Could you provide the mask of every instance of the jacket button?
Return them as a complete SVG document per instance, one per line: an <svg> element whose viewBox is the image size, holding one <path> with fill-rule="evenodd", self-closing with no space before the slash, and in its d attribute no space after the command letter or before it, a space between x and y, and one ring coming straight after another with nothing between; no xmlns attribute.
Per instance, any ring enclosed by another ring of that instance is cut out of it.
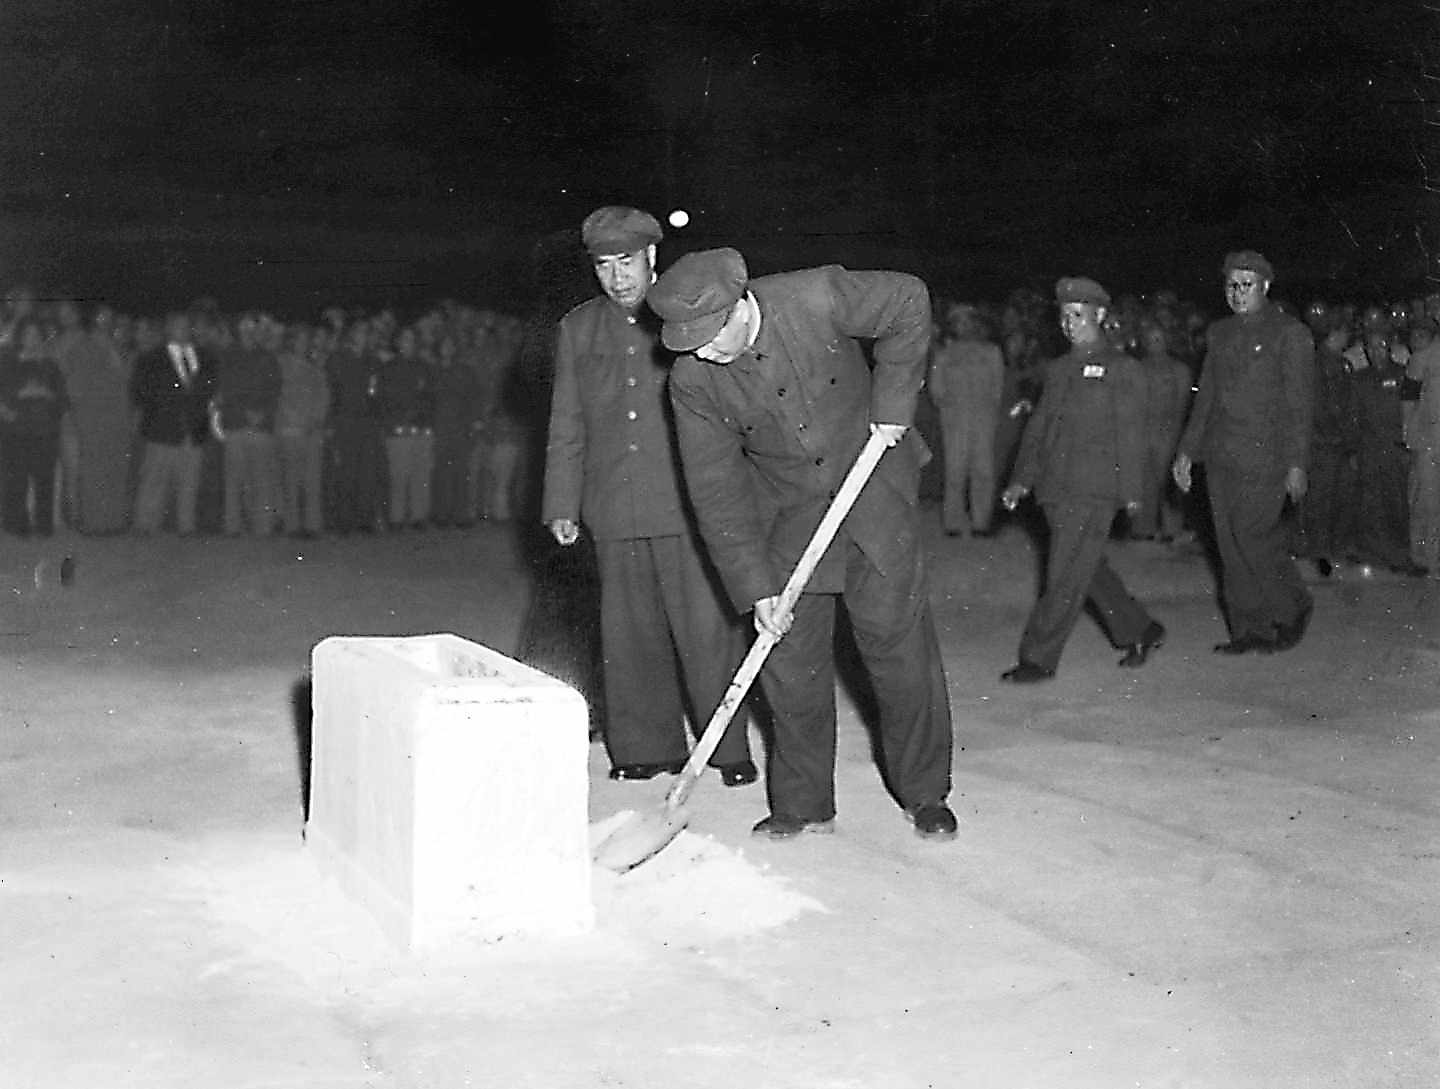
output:
<svg viewBox="0 0 1440 1089"><path fill-rule="evenodd" d="M818 467L824 465L825 461L824 457L816 457L814 464Z"/></svg>
<svg viewBox="0 0 1440 1089"><path fill-rule="evenodd" d="M785 387L781 387L776 391L780 397L784 397L787 393L787 389Z"/></svg>

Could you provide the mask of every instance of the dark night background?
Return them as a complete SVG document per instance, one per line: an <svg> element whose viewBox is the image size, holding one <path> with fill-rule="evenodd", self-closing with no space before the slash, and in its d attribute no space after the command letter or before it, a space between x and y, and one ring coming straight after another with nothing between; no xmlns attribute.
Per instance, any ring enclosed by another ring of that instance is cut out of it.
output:
<svg viewBox="0 0 1440 1089"><path fill-rule="evenodd" d="M403 303L446 295L523 308L537 292L536 266L569 271L578 221L599 202L689 210L694 222L665 241L661 261L701 245L739 244L758 272L825 261L919 271L938 292L993 297L1067 273L1093 274L1120 292L1175 287L1216 308L1215 270L1225 249L1261 248L1281 269L1280 293L1414 294L1436 272L1428 168L1440 166L1437 15L1418 0L1250 0L1067 2L1060 0L522 0L504 5L437 0L0 0L0 280L152 311L202 295L306 315L329 303Z"/></svg>

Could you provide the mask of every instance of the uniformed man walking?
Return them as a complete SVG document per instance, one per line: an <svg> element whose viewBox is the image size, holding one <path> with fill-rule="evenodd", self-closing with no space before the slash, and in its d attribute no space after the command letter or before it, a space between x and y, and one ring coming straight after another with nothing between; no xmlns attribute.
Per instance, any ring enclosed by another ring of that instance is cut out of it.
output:
<svg viewBox="0 0 1440 1089"><path fill-rule="evenodd" d="M582 523L595 542L601 589L601 649L604 661L606 737L614 780L641 780L680 772L689 754L684 727L686 710L698 731L721 701L744 650L739 618L724 610L712 570L702 554L681 482L668 397L669 360L659 348L654 320L642 307L651 286L660 226L651 215L630 207L605 206L586 217L581 232L603 294L570 311L559 324L541 516L557 543L575 545ZM744 716L737 715L710 759L728 787L753 783L759 774L750 757Z"/></svg>
<svg viewBox="0 0 1440 1089"><path fill-rule="evenodd" d="M1110 297L1094 279L1064 277L1056 283L1061 328L1072 349L1048 365L1040 401L1026 428L1016 466L1001 501L1011 511L1032 491L1044 510L1051 531L1045 585L1021 637L1018 663L1001 676L1011 683L1032 683L1053 678L1064 646L1088 598L1094 603L1113 642L1126 651L1119 664L1130 669L1143 666L1167 633L1129 593L1105 559L1105 548L1117 511L1124 509L1134 515L1141 507L1145 445L1145 381L1140 362L1111 345L1103 330Z"/></svg>
<svg viewBox="0 0 1440 1089"><path fill-rule="evenodd" d="M1234 314L1210 325L1197 396L1172 469L1178 487L1190 490L1194 462L1204 462L1217 546L1220 554L1222 596L1230 638L1213 649L1229 655L1290 649L1303 639L1314 604L1289 553L1287 534L1280 521L1286 499L1298 502L1306 490L1313 407L1314 343L1309 329L1271 303L1268 296L1275 270L1262 254L1248 250L1228 254L1221 267L1226 300Z"/></svg>
<svg viewBox="0 0 1440 1089"><path fill-rule="evenodd" d="M770 814L753 828L756 835L779 840L832 829L835 810L836 725L833 635L837 598L843 598L856 642L878 698L880 742L888 783L922 838L954 838L957 821L945 802L951 787L952 738L948 698L921 551L918 509L919 472L929 455L911 427L930 340L929 292L918 278L894 272L854 272L835 266L751 279L741 253L725 248L687 254L662 275L651 294L651 306L664 320L663 343L681 355L670 383L686 478L706 545L737 608L754 614L756 629L782 638L768 655L761 680L775 717L768 775ZM870 432L882 435L890 445L790 614L780 609L781 590ZM857 338L873 338L873 375Z"/></svg>

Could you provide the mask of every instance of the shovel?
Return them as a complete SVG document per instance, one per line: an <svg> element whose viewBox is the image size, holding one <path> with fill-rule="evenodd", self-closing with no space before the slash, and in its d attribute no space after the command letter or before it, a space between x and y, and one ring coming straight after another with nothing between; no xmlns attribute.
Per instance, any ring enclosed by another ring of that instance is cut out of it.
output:
<svg viewBox="0 0 1440 1089"><path fill-rule="evenodd" d="M657 854L678 835L690 820L685 804L735 713L779 637L762 631L757 635L661 807L655 813L635 813L595 847L592 857L597 864L619 873L629 871ZM885 438L873 432L840 486L779 596L778 615L791 612L823 555L887 447Z"/></svg>

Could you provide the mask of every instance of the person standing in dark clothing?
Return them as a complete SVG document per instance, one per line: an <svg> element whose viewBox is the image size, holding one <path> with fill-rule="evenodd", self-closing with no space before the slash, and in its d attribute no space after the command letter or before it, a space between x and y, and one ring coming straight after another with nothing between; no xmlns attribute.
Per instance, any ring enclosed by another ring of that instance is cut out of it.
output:
<svg viewBox="0 0 1440 1089"><path fill-rule="evenodd" d="M1353 381L1358 423L1358 462L1360 495L1357 549L1360 559L1409 576L1424 576L1428 570L1414 562L1409 554L1408 457L1404 442L1404 424L1401 395L1406 370L1392 361L1388 334L1378 329L1365 335L1364 356L1368 365L1356 372Z"/></svg>
<svg viewBox="0 0 1440 1089"><path fill-rule="evenodd" d="M182 535L194 534L204 446L210 431L210 408L216 385L216 368L211 356L193 342L190 317L180 311L167 316L165 342L138 356L130 379L130 397L140 413L139 431L144 444L134 508L134 531L145 535L159 530L168 501L174 496L176 532Z"/></svg>
<svg viewBox="0 0 1440 1089"><path fill-rule="evenodd" d="M638 781L680 771L687 758L685 715L700 730L720 703L744 651L738 618L726 611L703 553L681 481L667 386L670 360L659 348L653 317L641 309L654 279L654 261L661 230L653 216L634 208L606 205L586 217L580 233L603 293L571 310L560 322L556 347L541 518L554 539L566 550L576 547L582 524L594 543L599 572L607 747L612 761L611 779ZM745 716L736 714L711 759L727 786L743 787L759 777L750 755Z"/></svg>
<svg viewBox="0 0 1440 1089"><path fill-rule="evenodd" d="M843 600L858 651L878 697L879 737L888 784L921 838L947 840L957 835L956 819L948 804L953 744L949 703L920 539L918 479L930 452L912 426L932 334L929 292L917 277L890 271L852 271L833 265L750 280L742 254L726 248L686 254L652 288L651 307L664 319L662 342L679 356L670 387L687 484L705 543L737 610L752 612L756 629L777 639L760 676L775 718L767 781L770 813L752 829L756 836L779 840L832 829L835 810L836 708L833 634L837 605ZM869 435L879 435L888 447L792 610L781 609L781 591ZM872 339L873 372L859 339Z"/></svg>
<svg viewBox="0 0 1440 1089"><path fill-rule="evenodd" d="M385 445L389 484L388 522L392 529L410 528L420 530L428 527L431 506L430 489L434 460L434 428L435 410L434 371L428 359L422 354L415 328L403 328L396 338L396 352L380 370L376 398Z"/></svg>
<svg viewBox="0 0 1440 1089"><path fill-rule="evenodd" d="M1233 314L1210 325L1198 392L1171 471L1183 492L1191 488L1193 463L1204 462L1216 542L1220 554L1222 594L1230 638L1213 649L1227 655L1290 649L1303 639L1314 604L1290 555L1282 516L1286 500L1298 502L1306 491L1313 408L1314 345L1310 330L1270 302L1268 294L1275 272L1263 255L1252 251L1229 253L1221 266L1226 298Z"/></svg>
<svg viewBox="0 0 1440 1089"><path fill-rule="evenodd" d="M1302 551L1315 565L1318 574L1327 578L1340 558L1353 553L1355 546L1355 510L1358 500L1355 460L1358 454L1359 428L1355 399L1355 384L1343 353L1349 342L1349 330L1338 324L1322 331L1315 355L1315 406L1312 428L1307 492L1299 506Z"/></svg>
<svg viewBox="0 0 1440 1089"><path fill-rule="evenodd" d="M382 483L385 473L385 455L381 440L375 396L378 386L379 363L370 348L370 331L364 323L355 323L344 336L343 344L326 362L330 393L330 411L327 430L327 494L332 505L327 521L338 534L373 533L380 517Z"/></svg>
<svg viewBox="0 0 1440 1089"><path fill-rule="evenodd" d="M471 454L478 428L486 413L485 394L478 369L462 356L457 331L448 329L438 341L435 380L435 437L431 511L433 523L438 527L469 525L473 518L469 510Z"/></svg>
<svg viewBox="0 0 1440 1089"><path fill-rule="evenodd" d="M281 390L281 372L277 355L269 342L261 315L247 314L239 322L237 343L221 354L214 402L217 424L215 432L223 444L224 490L224 533L235 537L247 530L253 536L269 536L274 530L278 511L276 479L277 462L274 426Z"/></svg>
<svg viewBox="0 0 1440 1089"><path fill-rule="evenodd" d="M1010 511L1032 490L1043 508L1051 531L1045 585L1021 637L1018 664L1001 675L1004 681L1025 684L1052 679L1064 646L1087 600L1093 601L1113 642L1126 650L1120 666L1140 668L1165 639L1166 630L1133 598L1106 561L1104 552L1117 511L1139 512L1144 484L1146 385L1140 362L1109 343L1103 328L1110 296L1092 279L1066 277L1056 284L1061 328L1072 349L1048 365L1038 407L1027 424L1016 465L1001 502Z"/></svg>
<svg viewBox="0 0 1440 1089"><path fill-rule="evenodd" d="M54 531L54 488L56 463L59 457L62 419L69 406L64 379L56 361L48 354L39 324L26 317L15 327L13 341L0 350L0 523L6 531L18 536L51 536ZM33 498L33 516L28 502Z"/></svg>
<svg viewBox="0 0 1440 1089"><path fill-rule="evenodd" d="M1170 486L1169 471L1191 399L1193 379L1189 367L1169 352L1169 337L1164 327L1155 321L1147 319L1140 324L1141 363L1144 391L1144 411L1141 424L1143 435L1143 471L1140 509L1131 519L1131 535L1142 539L1159 538L1163 541L1172 540L1181 526L1182 512L1171 501L1167 492Z"/></svg>

